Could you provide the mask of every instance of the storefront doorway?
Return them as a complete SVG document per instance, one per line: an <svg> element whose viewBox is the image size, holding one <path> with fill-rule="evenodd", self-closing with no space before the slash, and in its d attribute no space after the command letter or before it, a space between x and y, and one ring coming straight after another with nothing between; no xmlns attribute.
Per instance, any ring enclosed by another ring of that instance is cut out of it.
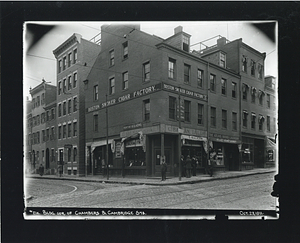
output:
<svg viewBox="0 0 300 243"><path fill-rule="evenodd" d="M161 167L160 163L161 159L161 149L155 149L155 174L156 176L160 175L161 171ZM171 172L173 158L172 157L171 149L165 149L164 152L165 159L167 166L167 174L170 174Z"/></svg>

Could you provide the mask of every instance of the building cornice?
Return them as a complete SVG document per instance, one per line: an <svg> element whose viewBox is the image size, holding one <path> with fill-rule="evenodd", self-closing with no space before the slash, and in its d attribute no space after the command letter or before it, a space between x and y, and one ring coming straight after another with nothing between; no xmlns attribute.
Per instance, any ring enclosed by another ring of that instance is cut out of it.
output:
<svg viewBox="0 0 300 243"><path fill-rule="evenodd" d="M82 36L79 34L75 33L69 38L53 51L53 55L54 54L56 58L67 49L71 46L76 43L76 42L81 43Z"/></svg>

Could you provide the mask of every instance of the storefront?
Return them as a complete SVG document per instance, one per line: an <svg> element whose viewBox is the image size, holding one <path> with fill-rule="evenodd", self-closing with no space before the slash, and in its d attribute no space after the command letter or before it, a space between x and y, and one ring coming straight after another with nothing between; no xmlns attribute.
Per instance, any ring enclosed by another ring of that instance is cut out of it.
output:
<svg viewBox="0 0 300 243"><path fill-rule="evenodd" d="M276 140L274 138L266 137L266 167L275 167L276 163L277 153L278 149L277 151Z"/></svg>

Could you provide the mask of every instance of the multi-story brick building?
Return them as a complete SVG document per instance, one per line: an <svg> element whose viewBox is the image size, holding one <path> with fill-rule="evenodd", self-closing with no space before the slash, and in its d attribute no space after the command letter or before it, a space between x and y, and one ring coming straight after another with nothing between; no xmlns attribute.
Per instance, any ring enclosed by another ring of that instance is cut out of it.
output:
<svg viewBox="0 0 300 243"><path fill-rule="evenodd" d="M45 108L50 104L56 100L56 86L51 85L47 83L43 79L43 82L30 90L31 98L31 111L27 113L28 124L27 128L28 140L27 146L30 148L28 149L31 167L31 170L34 171L38 168L41 163L47 169L51 169L49 163L46 163L46 151L49 149L46 143L47 124L46 123L47 121Z"/></svg>
<svg viewBox="0 0 300 243"><path fill-rule="evenodd" d="M57 116L57 159L58 163L64 164L64 173L81 176L85 176L85 106L84 81L89 73L94 62L100 51L100 44L83 39L81 35L77 34L74 34L54 50L53 52L57 61Z"/></svg>
<svg viewBox="0 0 300 243"><path fill-rule="evenodd" d="M197 53L204 59L210 62L221 65L237 73L241 78L240 90L237 89L241 95L240 106L238 112L240 113L241 137L242 144L241 149L241 161L240 168L245 169L257 167L264 167L268 166L267 159L267 151L268 137L274 138L276 131L276 112L275 101L276 97L274 88L270 87L265 81L264 75L265 60L266 54L258 51L249 46L239 39L229 42L224 37L217 39L217 45L205 49Z"/></svg>
<svg viewBox="0 0 300 243"><path fill-rule="evenodd" d="M220 64L207 61L196 54L190 52L190 35L184 32L181 27L175 28L174 35L166 39L150 35L141 31L139 25L111 25L101 27L101 45L102 49L85 83L86 101L86 143L87 155L86 159L89 173L96 173L101 172L101 166L108 161L110 173L119 173L123 172L151 176L159 175L160 167L160 161L163 157L167 161L169 175L174 175L178 173L179 158L181 154L185 157L189 155L198 158L198 171L203 171L207 164L208 144L212 144L215 150L216 167L222 170L239 170L239 154L238 145L241 144L240 103L240 75ZM106 144L108 144L108 159L106 153Z"/></svg>

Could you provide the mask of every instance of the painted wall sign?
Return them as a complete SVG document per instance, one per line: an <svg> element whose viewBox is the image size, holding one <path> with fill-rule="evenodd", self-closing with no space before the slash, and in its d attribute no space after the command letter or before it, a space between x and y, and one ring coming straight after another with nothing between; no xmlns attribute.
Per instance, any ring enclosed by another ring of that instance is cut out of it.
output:
<svg viewBox="0 0 300 243"><path fill-rule="evenodd" d="M92 106L86 109L86 112L90 112L102 109L107 107L110 106L133 99L139 97L161 90L161 83L158 84L150 86L133 92L131 93L120 96L120 97L109 100L106 102Z"/></svg>
<svg viewBox="0 0 300 243"><path fill-rule="evenodd" d="M116 142L115 147L115 157L117 158L121 158L121 142Z"/></svg>
<svg viewBox="0 0 300 243"><path fill-rule="evenodd" d="M163 83L162 84L162 89L182 94L183 95L191 97L198 99L205 100L205 101L207 100L207 96L193 91L181 88L171 85Z"/></svg>
<svg viewBox="0 0 300 243"><path fill-rule="evenodd" d="M142 123L137 123L135 124L127 125L123 127L123 130L127 130L139 128L143 127Z"/></svg>

